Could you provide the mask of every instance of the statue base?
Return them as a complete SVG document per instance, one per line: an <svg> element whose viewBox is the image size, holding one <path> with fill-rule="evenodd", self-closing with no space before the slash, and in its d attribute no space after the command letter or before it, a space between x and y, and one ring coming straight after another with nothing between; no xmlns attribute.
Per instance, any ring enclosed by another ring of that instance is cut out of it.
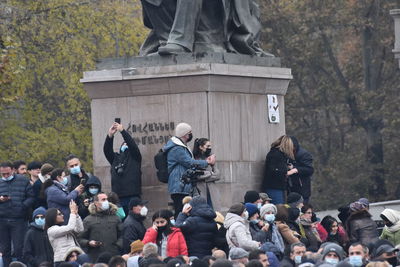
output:
<svg viewBox="0 0 400 267"><path fill-rule="evenodd" d="M221 179L213 185L214 189L215 209L225 211L234 203L242 202L246 190L261 190L260 186L263 178L263 162L272 142L285 132L284 99L289 83L292 77L290 68L281 68L279 58L260 58L243 55L237 55L218 53L210 54L185 54L167 57L157 56L102 60L97 66L97 70L85 72L81 81L91 100L94 166L94 172L101 180L105 191L111 190L110 181L110 166L103 153L103 146L106 134L115 117L121 118L122 123L138 144L142 154L142 184L143 198L150 201L148 206L153 211L166 207L170 199L166 185L157 180L153 157L174 133L174 127L181 122L187 122L192 126L194 138L207 137L211 140L213 152L217 158L216 168L221 172ZM268 94L277 95L280 123L270 123L269 117ZM123 140L120 135L116 135L114 145L116 152ZM194 147L192 141L188 147Z"/></svg>

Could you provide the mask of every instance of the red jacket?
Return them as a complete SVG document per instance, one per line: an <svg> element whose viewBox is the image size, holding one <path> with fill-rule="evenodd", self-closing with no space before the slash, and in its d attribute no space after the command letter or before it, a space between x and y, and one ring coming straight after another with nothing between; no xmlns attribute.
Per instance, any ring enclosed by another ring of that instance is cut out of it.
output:
<svg viewBox="0 0 400 267"><path fill-rule="evenodd" d="M173 227L171 228L172 232L167 237L167 257L175 257L180 255L184 255L188 256L188 251L185 239L180 229L178 228ZM144 237L142 241L144 244L149 243L156 243L157 236L157 232L154 228L150 227L151 228L148 228Z"/></svg>

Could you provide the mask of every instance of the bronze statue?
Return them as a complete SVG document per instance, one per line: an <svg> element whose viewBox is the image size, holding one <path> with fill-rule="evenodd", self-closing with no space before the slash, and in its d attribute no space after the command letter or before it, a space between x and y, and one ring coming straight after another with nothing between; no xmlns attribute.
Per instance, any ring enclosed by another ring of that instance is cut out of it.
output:
<svg viewBox="0 0 400 267"><path fill-rule="evenodd" d="M265 56L274 56L263 51L258 43L261 30L260 15L260 10L255 0L141 0L143 9L144 25L152 29L146 40L142 45L139 55L148 55L154 53L158 53L161 55L166 55L190 52L229 52L252 55Z"/></svg>

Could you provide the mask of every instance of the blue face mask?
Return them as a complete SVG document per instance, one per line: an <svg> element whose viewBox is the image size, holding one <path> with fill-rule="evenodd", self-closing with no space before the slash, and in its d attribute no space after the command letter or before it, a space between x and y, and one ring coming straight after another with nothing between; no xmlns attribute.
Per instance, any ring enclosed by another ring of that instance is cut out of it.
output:
<svg viewBox="0 0 400 267"><path fill-rule="evenodd" d="M39 226L44 226L45 222L45 218L35 218L35 224Z"/></svg>
<svg viewBox="0 0 400 267"><path fill-rule="evenodd" d="M124 152L127 148L128 150L128 146L126 145L122 145L120 149L122 151L120 152Z"/></svg>
<svg viewBox="0 0 400 267"><path fill-rule="evenodd" d="M6 181L11 181L14 177L14 175L12 175L6 178L2 177L3 180Z"/></svg>
<svg viewBox="0 0 400 267"><path fill-rule="evenodd" d="M295 263L297 264L301 264L302 260L302 256L298 255L296 255L294 259Z"/></svg>
<svg viewBox="0 0 400 267"><path fill-rule="evenodd" d="M354 266L357 267L358 267L362 266L363 262L362 260L362 256L360 255L354 255L349 257L349 263Z"/></svg>
<svg viewBox="0 0 400 267"><path fill-rule="evenodd" d="M262 203L258 203L257 206L258 209L260 210L262 206Z"/></svg>
<svg viewBox="0 0 400 267"><path fill-rule="evenodd" d="M171 225L175 226L173 225L175 225L175 220L173 219L170 220Z"/></svg>
<svg viewBox="0 0 400 267"><path fill-rule="evenodd" d="M337 265L339 261L338 259L332 258L325 258L325 262L333 265Z"/></svg>
<svg viewBox="0 0 400 267"><path fill-rule="evenodd" d="M261 221L258 219L253 220L249 221L254 224L257 224Z"/></svg>
<svg viewBox="0 0 400 267"><path fill-rule="evenodd" d="M72 168L70 168L70 173L73 174L78 174L82 171L81 170L80 166L76 166Z"/></svg>
<svg viewBox="0 0 400 267"><path fill-rule="evenodd" d="M67 177L63 177L63 181L62 179L61 184L65 185L65 187L68 183L68 181Z"/></svg>
<svg viewBox="0 0 400 267"><path fill-rule="evenodd" d="M98 193L99 189L97 188L89 188L89 193L93 195L96 195Z"/></svg>
<svg viewBox="0 0 400 267"><path fill-rule="evenodd" d="M275 220L275 215L273 214L266 214L264 217L265 220L269 222L274 222Z"/></svg>

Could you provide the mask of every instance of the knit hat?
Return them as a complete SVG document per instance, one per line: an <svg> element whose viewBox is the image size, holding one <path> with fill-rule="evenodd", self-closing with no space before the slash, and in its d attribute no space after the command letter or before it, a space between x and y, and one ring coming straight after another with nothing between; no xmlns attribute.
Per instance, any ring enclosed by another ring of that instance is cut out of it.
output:
<svg viewBox="0 0 400 267"><path fill-rule="evenodd" d="M268 201L266 200L271 201L272 200L267 193L261 192L263 193L259 193L260 198L264 201Z"/></svg>
<svg viewBox="0 0 400 267"><path fill-rule="evenodd" d="M234 260L244 258L249 256L249 253L242 248L237 247L233 247L229 252L229 258L230 260Z"/></svg>
<svg viewBox="0 0 400 267"><path fill-rule="evenodd" d="M41 171L41 175L44 176L51 173L54 169L54 167L52 165L48 163L44 163L41 167L40 169Z"/></svg>
<svg viewBox="0 0 400 267"><path fill-rule="evenodd" d="M42 165L41 163L37 161L32 161L34 162L30 162L27 167L27 171L28 170L40 169Z"/></svg>
<svg viewBox="0 0 400 267"><path fill-rule="evenodd" d="M361 198L357 201L363 204L366 208L369 208L369 204L370 204L368 199L366 198Z"/></svg>
<svg viewBox="0 0 400 267"><path fill-rule="evenodd" d="M245 205L241 204L243 203L240 203L232 205L228 211L230 213L236 214L240 216L242 216L240 215L244 212L245 208Z"/></svg>
<svg viewBox="0 0 400 267"><path fill-rule="evenodd" d="M277 209L275 205L273 204L268 203L264 205L263 205L260 210L260 214L261 218L265 218L264 217L267 212L271 212L276 215L277 213Z"/></svg>
<svg viewBox="0 0 400 267"><path fill-rule="evenodd" d="M324 247L322 254L322 258L326 258L325 257L329 252L333 252L338 256L340 261L343 260L344 256L344 252L342 247L335 243L333 243Z"/></svg>
<svg viewBox="0 0 400 267"><path fill-rule="evenodd" d="M192 127L189 124L185 123L180 123L176 126L175 131L175 136L179 138L182 137L187 134L191 131L192 131Z"/></svg>
<svg viewBox="0 0 400 267"><path fill-rule="evenodd" d="M254 204L250 203L246 203L245 205L246 209L247 210L249 214L249 218L253 216L255 214L259 212L257 206Z"/></svg>
<svg viewBox="0 0 400 267"><path fill-rule="evenodd" d="M255 191L251 190L252 191L247 191L245 194L244 199L244 203L253 203L260 199L259 193Z"/></svg>
<svg viewBox="0 0 400 267"><path fill-rule="evenodd" d="M40 207L36 209L33 211L32 219L34 220L37 215L41 215L45 216L46 212L46 209L42 207Z"/></svg>
<svg viewBox="0 0 400 267"><path fill-rule="evenodd" d="M141 240L137 240L135 241L130 244L131 252L132 254L140 252L143 250L144 244Z"/></svg>
<svg viewBox="0 0 400 267"><path fill-rule="evenodd" d="M362 202L357 201L350 204L350 209L352 212L357 211L359 211L367 208L367 206L365 202L364 203Z"/></svg>
<svg viewBox="0 0 400 267"><path fill-rule="evenodd" d="M301 203L305 202L304 201L303 197L299 194L295 192L291 192L291 194L290 192L287 198L287 202L290 206L294 207Z"/></svg>

